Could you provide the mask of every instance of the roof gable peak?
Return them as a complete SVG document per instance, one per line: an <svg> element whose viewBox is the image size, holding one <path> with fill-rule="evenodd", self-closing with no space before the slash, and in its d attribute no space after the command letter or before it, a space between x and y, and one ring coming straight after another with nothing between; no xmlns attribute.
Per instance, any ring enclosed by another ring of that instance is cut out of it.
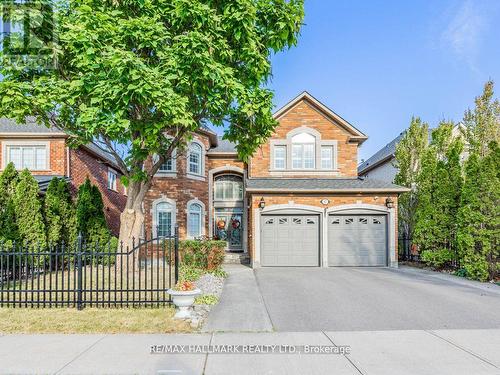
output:
<svg viewBox="0 0 500 375"><path fill-rule="evenodd" d="M304 101L311 105L317 110L335 123L338 124L347 130L351 135L351 139L360 143L364 142L368 137L362 132L317 99L308 92L304 91L275 112L272 116L276 119L280 118L301 102Z"/></svg>

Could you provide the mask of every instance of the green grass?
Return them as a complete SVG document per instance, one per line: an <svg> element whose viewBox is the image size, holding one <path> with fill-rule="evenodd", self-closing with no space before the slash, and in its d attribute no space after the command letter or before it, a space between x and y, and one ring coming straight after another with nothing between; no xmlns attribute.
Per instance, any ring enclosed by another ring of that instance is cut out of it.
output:
<svg viewBox="0 0 500 375"><path fill-rule="evenodd" d="M126 333L157 333L190 332L191 328L187 322L173 319L174 311L173 307L165 308L140 308L118 309L102 309L90 308L79 311L75 309L60 308L50 309L0 308L0 333L6 334L21 333L27 334L42 333L84 334L97 333L109 334Z"/></svg>

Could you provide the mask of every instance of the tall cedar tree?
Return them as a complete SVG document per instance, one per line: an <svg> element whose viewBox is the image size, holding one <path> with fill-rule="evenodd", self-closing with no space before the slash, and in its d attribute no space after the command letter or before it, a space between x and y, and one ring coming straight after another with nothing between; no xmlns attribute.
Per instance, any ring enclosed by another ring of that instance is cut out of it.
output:
<svg viewBox="0 0 500 375"><path fill-rule="evenodd" d="M500 169L498 147L500 140L500 103L498 99L494 99L494 83L490 81L485 84L483 93L475 99L475 107L471 110L466 111L464 118L466 144L469 155L465 169L465 179L458 219L458 244L464 267L469 277L484 280L495 277L499 272L500 206L500 182L499 177Z"/></svg>
<svg viewBox="0 0 500 375"><path fill-rule="evenodd" d="M303 0L130 0L126 1L104 0L66 0L54 3L54 23L45 22L37 27L37 37L42 38L58 35L45 45L54 58L54 69L38 66L31 68L31 59L10 59L9 43L0 53L0 73L3 77L0 87L0 117L14 117L20 124L30 115L47 126L56 126L68 133L73 144L92 143L115 159L124 182L128 187L127 202L121 216L120 238L126 243L139 236L144 219L143 200L160 165L169 158L175 148L185 149L193 133L209 124L225 128L225 139L237 142L240 157L245 160L272 134L277 124L272 115L272 92L266 86L271 74L270 58L273 54L295 45L303 19ZM22 28L12 28L14 34Z"/></svg>
<svg viewBox="0 0 500 375"><path fill-rule="evenodd" d="M20 240L15 211L14 198L15 189L19 179L19 175L13 163L9 163L0 175L0 241L16 241Z"/></svg>
<svg viewBox="0 0 500 375"><path fill-rule="evenodd" d="M398 169L394 182L399 185L407 187L412 190L401 194L398 200L398 221L401 234L407 238L412 238L415 225L415 210L417 202L417 194L416 187L417 179L422 167L422 158L424 151L428 145L428 124L422 121L417 117L413 117L409 126L400 142L396 146L394 166Z"/></svg>
<svg viewBox="0 0 500 375"><path fill-rule="evenodd" d="M79 187L76 206L76 212L77 230L82 235L84 240L91 246L95 244L101 247L106 246L111 236L107 226L106 219L104 213L104 206L101 194L97 186L93 185L87 177L85 182Z"/></svg>
<svg viewBox="0 0 500 375"><path fill-rule="evenodd" d="M46 239L46 231L42 211L42 205L39 196L39 187L37 182L28 170L26 169L19 174L19 180L15 189L14 198L14 204L17 223L21 240L28 245L30 249L45 250L47 242Z"/></svg>
<svg viewBox="0 0 500 375"><path fill-rule="evenodd" d="M44 211L46 224L48 244L57 245L63 243L70 245L76 241L76 211L71 196L68 183L63 178L53 178L48 185L44 201Z"/></svg>
<svg viewBox="0 0 500 375"><path fill-rule="evenodd" d="M418 244L423 251L439 251L444 249L451 250L456 249L456 218L459 207L462 184L462 170L460 158L463 148L463 142L460 136L452 137L453 123L442 122L432 133L432 140L429 146L424 152L421 171L417 179L418 186L417 191L417 203L415 213L415 231L414 242Z"/></svg>

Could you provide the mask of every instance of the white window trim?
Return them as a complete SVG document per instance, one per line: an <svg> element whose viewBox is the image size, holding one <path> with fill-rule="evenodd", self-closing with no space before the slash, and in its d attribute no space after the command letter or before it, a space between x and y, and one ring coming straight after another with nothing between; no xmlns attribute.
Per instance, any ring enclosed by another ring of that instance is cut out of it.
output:
<svg viewBox="0 0 500 375"><path fill-rule="evenodd" d="M18 140L2 140L2 170L5 169L9 162L8 159L8 150L7 150L9 146L46 146L46 169L34 169L30 171L50 171L51 160L50 159L50 140L45 140L41 141L29 140L24 141Z"/></svg>
<svg viewBox="0 0 500 375"><path fill-rule="evenodd" d="M272 168L275 170L286 170L287 164L287 148L286 144L274 144L272 148ZM281 168L276 167L276 149L279 148L284 148L285 153L284 158L284 166L285 167Z"/></svg>
<svg viewBox="0 0 500 375"><path fill-rule="evenodd" d="M216 202L240 202L244 200L245 193L244 190L244 181L243 177L237 174L229 173L225 173L218 175L214 178L213 183L213 201ZM243 188L242 194L243 194L242 198L226 199L217 199L216 196L216 192L217 178L224 175L235 176L239 178L241 178L242 190Z"/></svg>
<svg viewBox="0 0 500 375"><path fill-rule="evenodd" d="M158 170L155 174L155 177L176 177L177 175L177 149L173 149L171 156L172 162L172 170L168 171L163 171L159 169ZM158 160L158 156L156 154L153 158L154 162Z"/></svg>
<svg viewBox="0 0 500 375"><path fill-rule="evenodd" d="M106 185L108 189L117 192L118 190L118 172L112 168L108 167L107 176L107 181ZM112 187L109 186L110 178L110 174L114 174L116 177L114 182L114 186Z"/></svg>
<svg viewBox="0 0 500 375"><path fill-rule="evenodd" d="M295 174L304 175L302 174L320 175L328 173L338 174L338 140L322 140L321 135L317 130L303 126L291 130L287 135L285 139L274 139L270 140L270 152L271 158L269 162L269 171L273 174L280 176L284 174ZM315 167L306 169L300 168L292 168L292 137L301 133L306 133L316 138L315 147ZM321 169L321 146L332 146L333 150L332 160L332 169ZM279 169L275 168L275 162L274 158L276 146L286 146L286 169Z"/></svg>
<svg viewBox="0 0 500 375"><path fill-rule="evenodd" d="M194 239L195 237L190 235L189 230L189 218L191 205L196 204L200 205L202 209L201 211L200 226L201 226L200 231L200 235L203 236L206 234L205 224L206 216L206 211L205 204L201 201L197 199L193 199L189 201L188 202L186 206L186 231L187 235L186 237L190 239Z"/></svg>
<svg viewBox="0 0 500 375"><path fill-rule="evenodd" d="M157 238L157 212L156 208L158 204L163 203L169 203L172 207L171 225L172 225L171 231L172 231L171 235L174 235L175 231L177 212L176 204L175 200L170 199L163 196L162 197L153 201L152 204L150 213L152 216L152 229L153 237Z"/></svg>
<svg viewBox="0 0 500 375"><path fill-rule="evenodd" d="M196 179L201 180L205 180L205 166L206 150L204 144L198 140L194 139L189 145L187 154L186 159L186 174L188 178ZM191 145L194 143L199 145L201 149L200 172L199 174L190 172L190 168L189 170L190 164L190 151Z"/></svg>
<svg viewBox="0 0 500 375"><path fill-rule="evenodd" d="M291 153L292 157L291 164L291 169L296 170L294 171L301 170L316 170L317 168L317 161L316 142L306 143L293 143L292 141L291 146ZM306 160L305 155L305 151L304 146L313 146L313 166L309 168L310 167L305 167L305 162ZM294 160L293 155L293 147L295 146L300 146L301 148L301 155L300 159L301 163L301 167L294 167L293 164Z"/></svg>

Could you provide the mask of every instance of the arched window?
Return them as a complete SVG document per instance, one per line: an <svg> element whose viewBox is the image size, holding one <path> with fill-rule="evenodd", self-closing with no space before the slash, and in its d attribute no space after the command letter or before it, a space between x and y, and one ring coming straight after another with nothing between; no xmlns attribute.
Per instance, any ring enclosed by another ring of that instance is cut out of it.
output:
<svg viewBox="0 0 500 375"><path fill-rule="evenodd" d="M201 175L203 174L203 167L202 165L203 161L203 157L202 146L199 144L194 142L190 145L189 149L188 168L188 172L192 174Z"/></svg>
<svg viewBox="0 0 500 375"><path fill-rule="evenodd" d="M294 135L291 140L292 146L292 169L315 169L315 137L310 134L304 132Z"/></svg>
<svg viewBox="0 0 500 375"><path fill-rule="evenodd" d="M192 203L188 205L188 236L194 238L200 237L202 235L203 223L203 208L201 204L197 203Z"/></svg>
<svg viewBox="0 0 500 375"><path fill-rule="evenodd" d="M242 200L243 198L243 182L241 177L236 175L223 175L215 177L214 188L214 199L217 200L229 201Z"/></svg>
<svg viewBox="0 0 500 375"><path fill-rule="evenodd" d="M173 205L167 202L160 202L155 205L154 210L156 230L156 235L159 237L167 237L173 235L174 217L174 210Z"/></svg>

